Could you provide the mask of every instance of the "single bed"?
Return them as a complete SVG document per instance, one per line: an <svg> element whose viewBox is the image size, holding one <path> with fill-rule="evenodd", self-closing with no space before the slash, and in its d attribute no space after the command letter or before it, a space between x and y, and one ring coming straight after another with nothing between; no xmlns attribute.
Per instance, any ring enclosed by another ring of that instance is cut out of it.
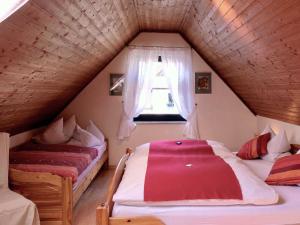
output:
<svg viewBox="0 0 300 225"><path fill-rule="evenodd" d="M130 206L111 202L114 193L118 188L118 184L122 177L122 173L121 169L124 168L126 161L130 154L130 149L128 152L121 160L112 182L106 202L98 207L97 212L98 225L117 224L117 225L128 224L175 225L218 224L287 224L300 224L300 216L299 212L300 206L300 188L293 186L274 186L275 191L279 194L280 198L278 203L274 205L256 206L252 205L220 206L153 206ZM243 163L247 165L252 172L258 177L263 180L267 177L272 167L273 163L262 160L244 160Z"/></svg>
<svg viewBox="0 0 300 225"><path fill-rule="evenodd" d="M80 173L78 176L70 176L70 174L60 174L56 171L46 172L41 172L37 171L33 172L31 167L29 171L25 171L16 167L11 167L9 171L10 186L14 191L19 193L31 200L37 205L41 221L41 224L54 225L61 225L72 224L72 210L78 201L83 192L85 191L100 169L104 166L108 166L108 142L106 139L106 145L98 146L93 147L94 153L96 152L89 162ZM24 159L24 155L28 152L19 149L19 153ZM39 152L35 149L40 156L46 153L43 151ZM37 163L34 158L30 163ZM67 156L71 155L74 153L67 153ZM32 165L36 167L41 165ZM51 148L55 148L55 144ZM57 155L60 156L61 152Z"/></svg>

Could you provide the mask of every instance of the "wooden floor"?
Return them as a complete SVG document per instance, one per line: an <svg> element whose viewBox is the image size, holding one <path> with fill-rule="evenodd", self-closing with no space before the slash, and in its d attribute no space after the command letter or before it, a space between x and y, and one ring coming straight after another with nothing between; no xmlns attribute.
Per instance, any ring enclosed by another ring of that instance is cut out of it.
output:
<svg viewBox="0 0 300 225"><path fill-rule="evenodd" d="M94 225L96 224L95 217L96 207L97 205L105 200L106 194L108 187L110 181L113 175L114 170L112 169L108 169L110 170L101 170L96 177L89 187L81 197L79 201L75 207L73 215L73 225Z"/></svg>

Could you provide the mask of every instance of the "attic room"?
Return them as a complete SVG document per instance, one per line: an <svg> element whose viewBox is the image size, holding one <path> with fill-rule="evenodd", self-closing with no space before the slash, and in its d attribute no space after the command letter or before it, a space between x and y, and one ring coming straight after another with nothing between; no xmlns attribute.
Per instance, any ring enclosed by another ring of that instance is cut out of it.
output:
<svg viewBox="0 0 300 225"><path fill-rule="evenodd" d="M241 225L300 224L300 0L5 0L1 0L0 6L0 225L209 225Z"/></svg>

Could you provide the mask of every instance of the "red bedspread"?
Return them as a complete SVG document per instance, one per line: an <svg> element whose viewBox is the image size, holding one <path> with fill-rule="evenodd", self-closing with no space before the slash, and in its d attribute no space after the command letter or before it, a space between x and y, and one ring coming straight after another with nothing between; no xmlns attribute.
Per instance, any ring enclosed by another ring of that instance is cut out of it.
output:
<svg viewBox="0 0 300 225"><path fill-rule="evenodd" d="M215 155L211 146L208 145L206 141L190 140L182 140L180 144L176 144L176 141L165 141L151 142L150 147L144 189L144 201L166 201L185 200L208 199L242 199L242 195L239 183L231 167L221 158Z"/></svg>
<svg viewBox="0 0 300 225"><path fill-rule="evenodd" d="M95 148L78 146L70 145L58 144L52 145L54 144L38 144L30 142L24 144L19 146L12 150L21 151L43 151L60 152L64 152L83 153L88 154L90 155L92 159L95 159L97 157L98 153L97 149Z"/></svg>
<svg viewBox="0 0 300 225"><path fill-rule="evenodd" d="M66 166L49 165L45 164L11 164L10 167L11 168L28 172L47 172L64 177L70 177L72 178L72 182L75 183L77 181L78 175L78 171L76 167Z"/></svg>
<svg viewBox="0 0 300 225"><path fill-rule="evenodd" d="M14 149L10 153L10 167L13 168L30 172L47 172L65 177L72 177L72 181L76 182L77 178L86 168L98 154L97 150L93 148L89 148L74 146L60 145L28 144L24 145Z"/></svg>

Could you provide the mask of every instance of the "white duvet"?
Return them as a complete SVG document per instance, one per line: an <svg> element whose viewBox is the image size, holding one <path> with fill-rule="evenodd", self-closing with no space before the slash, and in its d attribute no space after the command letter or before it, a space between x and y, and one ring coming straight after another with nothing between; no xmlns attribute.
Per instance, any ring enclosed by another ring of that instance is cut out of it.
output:
<svg viewBox="0 0 300 225"><path fill-rule="evenodd" d="M204 199L172 201L150 202L144 202L144 184L149 152L149 143L137 147L135 152L130 157L127 162L123 178L113 198L113 201L122 205L137 206L146 206L144 205L156 206L197 205L232 205L243 204L266 205L278 203L278 195L274 190L274 189L266 184L252 173L242 162L242 161L233 154L221 143L213 141L208 141L208 144L211 145L215 155L219 156L229 165L230 165L236 176L240 184L243 197L243 200L229 199Z"/></svg>

